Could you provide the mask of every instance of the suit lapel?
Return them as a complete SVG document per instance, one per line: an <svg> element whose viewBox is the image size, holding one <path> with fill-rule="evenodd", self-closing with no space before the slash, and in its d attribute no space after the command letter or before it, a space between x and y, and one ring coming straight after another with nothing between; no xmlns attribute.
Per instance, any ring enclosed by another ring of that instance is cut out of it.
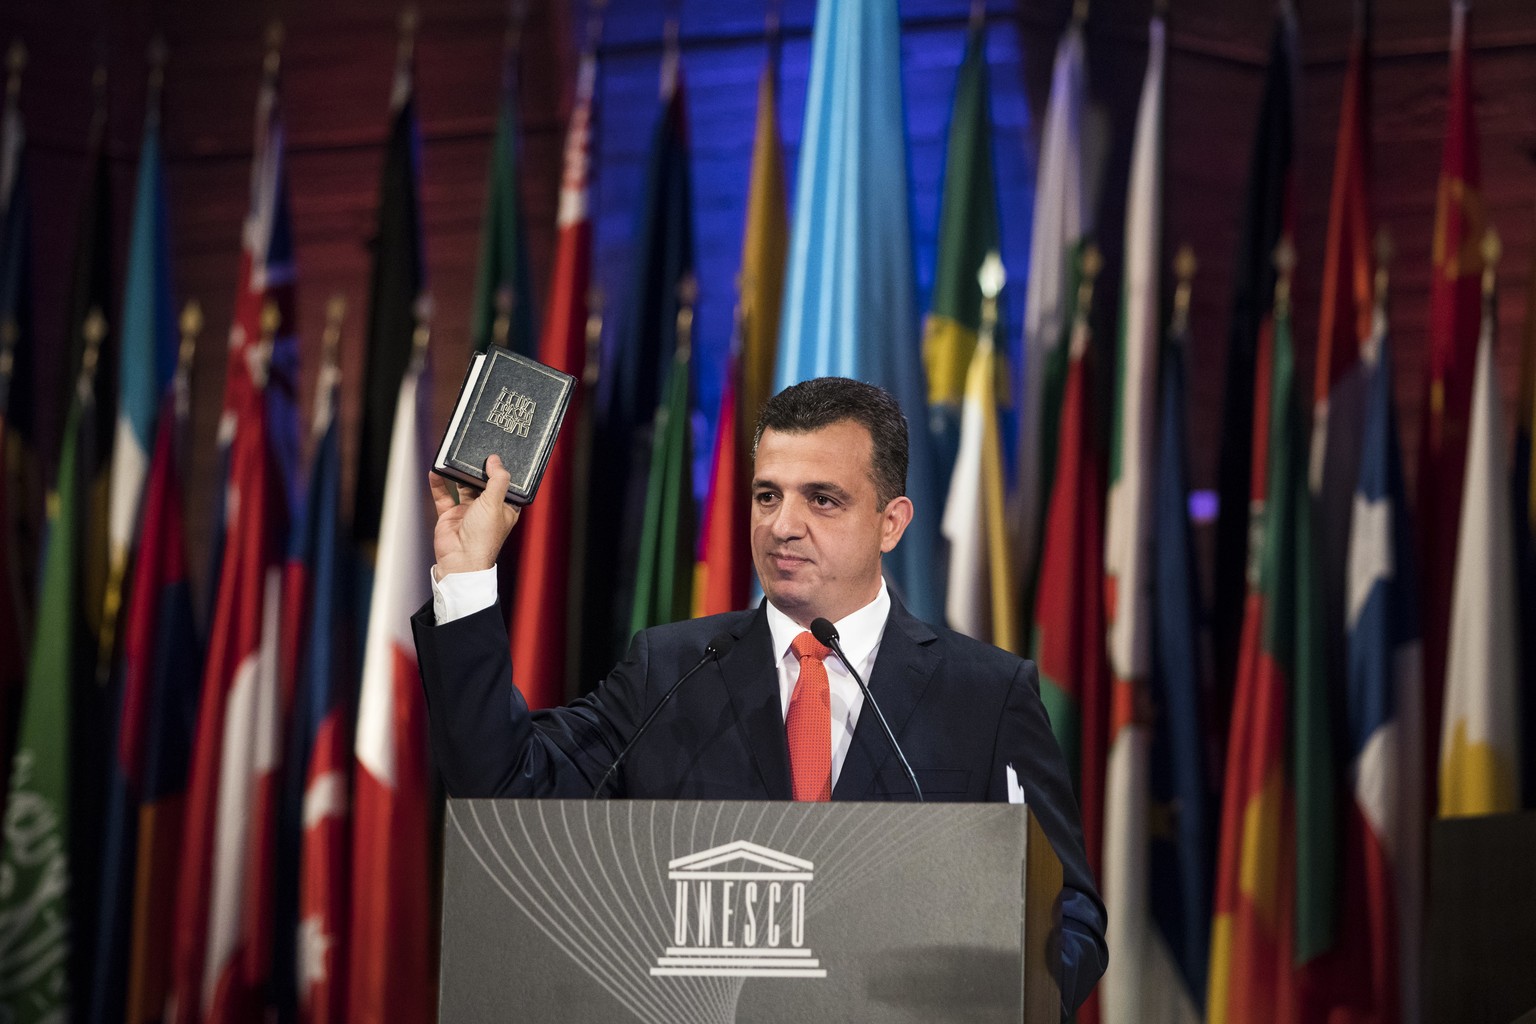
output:
<svg viewBox="0 0 1536 1024"><path fill-rule="evenodd" d="M717 669L722 675L762 786L768 799L789 800L792 794L786 738L777 669L773 655L771 634L765 609L760 605L757 613L750 618L736 646L720 660Z"/></svg>
<svg viewBox="0 0 1536 1024"><path fill-rule="evenodd" d="M907 612L893 593L891 610L868 685L898 740L908 720L917 706L941 659L930 647L936 636L930 627ZM848 752L833 793L833 799L860 799L870 796L875 776L887 762L899 766L881 729L875 711L865 701Z"/></svg>

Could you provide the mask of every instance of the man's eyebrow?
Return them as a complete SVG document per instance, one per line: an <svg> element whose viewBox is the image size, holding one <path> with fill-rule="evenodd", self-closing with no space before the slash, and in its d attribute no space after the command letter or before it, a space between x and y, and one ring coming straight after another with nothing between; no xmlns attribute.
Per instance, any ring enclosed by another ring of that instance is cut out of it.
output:
<svg viewBox="0 0 1536 1024"><path fill-rule="evenodd" d="M797 489L801 493L827 493L843 499L850 497L851 493L836 483L828 481L811 481L803 484ZM771 479L755 478L750 486L753 491L766 490L784 490Z"/></svg>

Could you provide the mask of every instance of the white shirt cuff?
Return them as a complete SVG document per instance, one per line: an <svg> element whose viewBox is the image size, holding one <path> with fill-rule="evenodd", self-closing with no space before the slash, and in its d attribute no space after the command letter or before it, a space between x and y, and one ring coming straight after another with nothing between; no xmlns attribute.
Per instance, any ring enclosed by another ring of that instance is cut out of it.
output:
<svg viewBox="0 0 1536 1024"><path fill-rule="evenodd" d="M433 565L431 572L434 617L437 625L443 625L494 605L498 599L497 568L447 574L439 578L438 569Z"/></svg>

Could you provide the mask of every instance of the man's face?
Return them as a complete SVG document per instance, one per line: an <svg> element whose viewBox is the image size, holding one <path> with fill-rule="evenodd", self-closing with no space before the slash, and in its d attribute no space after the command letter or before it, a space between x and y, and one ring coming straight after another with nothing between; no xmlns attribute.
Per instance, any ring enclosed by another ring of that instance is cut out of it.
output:
<svg viewBox="0 0 1536 1024"><path fill-rule="evenodd" d="M849 419L808 433L783 433L765 429L757 445L752 492L751 537L754 563L765 594L775 606L804 627L819 616L835 621L873 601L880 587L882 553L894 549L912 516L911 500L901 496L880 507L872 477L872 439L865 426Z"/></svg>

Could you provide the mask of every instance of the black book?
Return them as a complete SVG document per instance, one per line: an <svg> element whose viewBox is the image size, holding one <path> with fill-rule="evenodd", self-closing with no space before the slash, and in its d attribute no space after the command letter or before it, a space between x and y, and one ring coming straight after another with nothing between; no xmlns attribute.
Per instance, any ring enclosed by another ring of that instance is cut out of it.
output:
<svg viewBox="0 0 1536 1024"><path fill-rule="evenodd" d="M489 480L485 468L489 454L496 453L512 477L505 501L521 507L533 501L558 434L576 381L572 376L495 345L472 359L433 467L435 473L480 489Z"/></svg>

